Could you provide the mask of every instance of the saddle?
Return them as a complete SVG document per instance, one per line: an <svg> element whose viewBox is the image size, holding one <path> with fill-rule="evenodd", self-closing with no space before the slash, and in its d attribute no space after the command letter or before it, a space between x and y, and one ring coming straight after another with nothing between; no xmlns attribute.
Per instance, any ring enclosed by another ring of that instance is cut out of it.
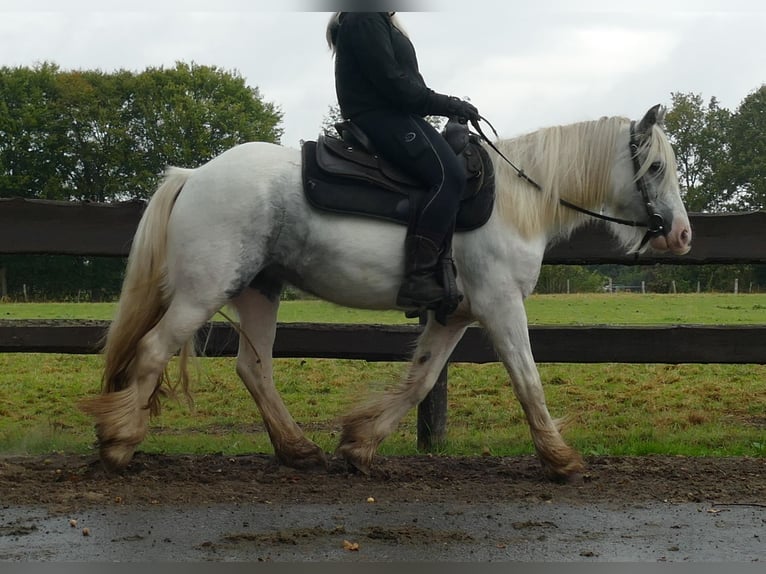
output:
<svg viewBox="0 0 766 574"><path fill-rule="evenodd" d="M315 208L332 212L371 217L406 225L410 224L419 205L429 192L423 185L377 154L365 134L353 123L346 121L335 125L340 137L327 134L320 135L317 140L304 142L302 148L302 174L304 190L308 201ZM456 219L455 231L469 231L482 226L490 217L494 201L494 170L488 154L474 134L469 135L466 125L454 126L450 121L443 134L464 162L467 183Z"/></svg>

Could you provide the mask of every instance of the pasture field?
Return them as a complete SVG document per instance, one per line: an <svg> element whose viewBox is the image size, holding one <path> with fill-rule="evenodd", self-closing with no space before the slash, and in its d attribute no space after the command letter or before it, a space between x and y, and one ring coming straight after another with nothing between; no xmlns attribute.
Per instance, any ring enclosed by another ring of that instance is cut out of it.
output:
<svg viewBox="0 0 766 574"><path fill-rule="evenodd" d="M608 364L539 364L552 416L570 418L565 437L585 455L674 454L700 456L766 456L766 365L718 365ZM13 454L74 453L90 452L94 438L91 421L77 409L77 400L99 391L100 357L47 354L0 354L0 452ZM255 405L235 373L233 358L210 358L200 360L200 376L193 386L193 405L182 398L165 400L163 414L153 421L150 435L141 446L142 451L165 453L267 453L272 452ZM531 324L766 324L766 295L696 294L660 295L598 294L594 295L543 295L530 297L527 308ZM276 359L274 376L291 412L310 437L329 452L336 446L341 415L368 395L396 382L406 369L404 363L369 363L354 360ZM442 452L457 455L513 455L533 452L527 427L501 365L451 364L449 372L448 438ZM396 312L362 312L339 308L319 301L292 301L282 304L280 322L402 323L413 321ZM110 319L114 304L0 303L0 319ZM383 454L413 454L416 450L414 411L381 447Z"/></svg>
<svg viewBox="0 0 766 574"><path fill-rule="evenodd" d="M766 324L766 293L737 295L726 293L702 294L622 294L533 295L526 302L529 323L544 325L616 324L623 325L686 324ZM404 324L418 322L397 311L367 311L340 307L320 300L282 301L278 318L279 322L356 323ZM0 303L0 319L49 319L110 320L114 313L116 303ZM214 320L224 320L219 315Z"/></svg>

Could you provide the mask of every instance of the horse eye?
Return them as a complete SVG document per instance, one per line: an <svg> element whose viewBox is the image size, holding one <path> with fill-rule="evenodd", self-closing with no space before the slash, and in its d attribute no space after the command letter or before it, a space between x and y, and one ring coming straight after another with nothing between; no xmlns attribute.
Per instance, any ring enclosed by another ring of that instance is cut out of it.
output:
<svg viewBox="0 0 766 574"><path fill-rule="evenodd" d="M656 161L651 164L649 168L649 172L653 174L656 174L663 170L663 165L661 161Z"/></svg>

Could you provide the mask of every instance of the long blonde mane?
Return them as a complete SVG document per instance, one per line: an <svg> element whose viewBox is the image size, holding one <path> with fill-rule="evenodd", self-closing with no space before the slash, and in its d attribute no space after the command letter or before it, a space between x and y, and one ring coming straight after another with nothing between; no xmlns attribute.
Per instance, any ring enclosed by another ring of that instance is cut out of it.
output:
<svg viewBox="0 0 766 574"><path fill-rule="evenodd" d="M617 138L625 129L630 120L622 117L605 117L598 120L546 128L512 139L499 141L496 147L543 188L539 191L521 177L501 158L493 154L496 176L497 208L502 218L511 224L525 237L530 238L550 231L553 224L558 226L557 233L566 236L585 216L560 205L559 199L565 199L586 208L598 210L608 199L615 156L619 148ZM665 178L675 173L675 158L669 143L657 126L652 126L651 136L642 143L642 155L647 158L636 176L640 177L655 159L662 159L665 168ZM624 146L627 154L628 141Z"/></svg>

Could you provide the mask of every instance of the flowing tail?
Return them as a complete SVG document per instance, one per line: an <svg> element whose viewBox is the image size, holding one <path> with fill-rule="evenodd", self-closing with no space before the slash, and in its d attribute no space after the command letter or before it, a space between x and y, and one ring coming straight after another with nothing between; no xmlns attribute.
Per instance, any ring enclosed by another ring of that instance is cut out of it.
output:
<svg viewBox="0 0 766 574"><path fill-rule="evenodd" d="M140 221L131 247L121 293L116 313L107 333L104 348L105 364L102 385L102 394L118 392L125 389L130 384L132 364L136 356L136 348L142 337L157 324L165 312L172 294L168 285L167 258L167 225L177 197L193 170L177 168L168 168L163 181L152 197ZM159 402L155 392L149 405L153 414L159 410ZM95 403L85 404L86 411L98 410L98 398ZM182 355L189 353L190 341L182 351Z"/></svg>

